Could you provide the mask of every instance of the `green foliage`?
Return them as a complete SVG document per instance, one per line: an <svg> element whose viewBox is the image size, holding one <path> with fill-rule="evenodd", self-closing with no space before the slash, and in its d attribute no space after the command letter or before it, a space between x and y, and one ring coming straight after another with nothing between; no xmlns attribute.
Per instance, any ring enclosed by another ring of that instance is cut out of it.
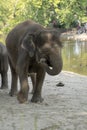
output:
<svg viewBox="0 0 87 130"><path fill-rule="evenodd" d="M58 24L65 25L65 27L69 28L72 22L78 19L82 20L80 21L85 21L84 18L85 17L87 17L86 15L87 11L86 13L87 0L53 0L19 0L4 0L2 1L0 0L0 35L2 34L6 34L9 30L18 23L27 19L31 19L36 21L44 25L45 26L50 25L48 24L54 20L57 20Z"/></svg>

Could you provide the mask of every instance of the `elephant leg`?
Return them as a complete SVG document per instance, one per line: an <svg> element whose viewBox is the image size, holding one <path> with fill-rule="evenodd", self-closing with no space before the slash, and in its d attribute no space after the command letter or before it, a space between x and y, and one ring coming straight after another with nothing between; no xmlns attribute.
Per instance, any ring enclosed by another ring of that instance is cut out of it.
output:
<svg viewBox="0 0 87 130"><path fill-rule="evenodd" d="M22 103L26 102L28 98L28 94L29 88L28 83L27 76L24 76L22 79L22 75L21 77L19 74L20 84L21 87L19 92L17 98L20 103Z"/></svg>
<svg viewBox="0 0 87 130"><path fill-rule="evenodd" d="M32 83L33 88L32 89L31 93L33 94L35 89L36 83L36 73L30 75Z"/></svg>
<svg viewBox="0 0 87 130"><path fill-rule="evenodd" d="M41 66L40 66L37 68L38 72L37 70L36 81L36 86L34 91L33 96L31 100L33 102L42 102L43 100L43 98L41 96L42 87L45 76L45 69Z"/></svg>
<svg viewBox="0 0 87 130"><path fill-rule="evenodd" d="M2 82L1 89L8 88L8 81L7 76L7 72L2 72L1 74L2 80Z"/></svg>
<svg viewBox="0 0 87 130"><path fill-rule="evenodd" d="M21 55L21 58L20 56L17 64L17 72L19 77L20 85L20 90L18 94L17 98L20 103L23 103L27 101L28 97L29 86L28 83L28 74L27 76L28 72L28 61L26 56L25 55ZM26 58L26 63L25 61Z"/></svg>
<svg viewBox="0 0 87 130"><path fill-rule="evenodd" d="M11 89L9 93L10 96L13 96L17 94L17 83L18 77L17 73L12 71L11 74L12 72L12 78L11 85Z"/></svg>
<svg viewBox="0 0 87 130"><path fill-rule="evenodd" d="M17 94L17 84L18 76L10 61L9 62L10 67L11 71L11 75L12 75L11 79L12 77L11 82L11 88L9 94L11 96L13 96Z"/></svg>

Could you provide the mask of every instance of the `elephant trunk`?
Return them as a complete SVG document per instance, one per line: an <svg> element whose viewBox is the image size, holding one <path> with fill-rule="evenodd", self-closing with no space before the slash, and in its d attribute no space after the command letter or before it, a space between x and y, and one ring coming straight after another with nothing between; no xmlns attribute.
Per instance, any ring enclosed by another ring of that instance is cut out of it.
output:
<svg viewBox="0 0 87 130"><path fill-rule="evenodd" d="M60 73L62 69L63 64L62 59L62 57L61 56L57 56L54 55L50 56L50 61L51 67L47 66L46 68L46 72L50 75L56 75Z"/></svg>

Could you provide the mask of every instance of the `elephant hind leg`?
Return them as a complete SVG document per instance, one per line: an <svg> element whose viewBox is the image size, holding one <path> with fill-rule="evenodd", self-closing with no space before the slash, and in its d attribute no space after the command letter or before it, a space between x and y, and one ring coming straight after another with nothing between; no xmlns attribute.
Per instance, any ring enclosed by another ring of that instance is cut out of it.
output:
<svg viewBox="0 0 87 130"><path fill-rule="evenodd" d="M7 72L2 72L1 75L2 80L1 89L9 88L8 87L8 81L7 76Z"/></svg>
<svg viewBox="0 0 87 130"><path fill-rule="evenodd" d="M11 96L13 96L17 94L17 84L18 76L15 70L12 65L11 61L9 59L9 61L11 72L12 77L10 78L12 78L11 81L11 88L9 94Z"/></svg>

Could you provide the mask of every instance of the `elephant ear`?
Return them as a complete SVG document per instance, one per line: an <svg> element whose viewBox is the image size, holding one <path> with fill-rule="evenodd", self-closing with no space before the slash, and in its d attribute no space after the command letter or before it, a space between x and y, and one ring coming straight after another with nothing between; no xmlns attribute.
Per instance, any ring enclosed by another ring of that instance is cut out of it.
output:
<svg viewBox="0 0 87 130"><path fill-rule="evenodd" d="M27 34L22 41L21 47L26 50L29 54L30 57L33 57L35 52L35 47L34 40L34 36L31 34Z"/></svg>

